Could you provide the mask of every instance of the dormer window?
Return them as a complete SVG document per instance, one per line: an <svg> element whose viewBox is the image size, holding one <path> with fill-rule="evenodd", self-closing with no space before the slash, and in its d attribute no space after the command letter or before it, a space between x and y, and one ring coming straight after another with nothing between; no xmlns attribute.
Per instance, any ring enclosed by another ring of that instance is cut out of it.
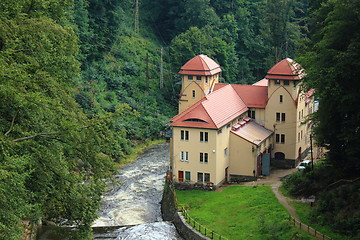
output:
<svg viewBox="0 0 360 240"><path fill-rule="evenodd" d="M199 81L201 81L201 79L202 81L201 76L196 76L196 80Z"/></svg>
<svg viewBox="0 0 360 240"><path fill-rule="evenodd" d="M188 75L188 80L191 81L193 80L193 76L192 75Z"/></svg>
<svg viewBox="0 0 360 240"><path fill-rule="evenodd" d="M184 120L184 122L194 122L207 123L206 121L199 119L195 118L192 118Z"/></svg>

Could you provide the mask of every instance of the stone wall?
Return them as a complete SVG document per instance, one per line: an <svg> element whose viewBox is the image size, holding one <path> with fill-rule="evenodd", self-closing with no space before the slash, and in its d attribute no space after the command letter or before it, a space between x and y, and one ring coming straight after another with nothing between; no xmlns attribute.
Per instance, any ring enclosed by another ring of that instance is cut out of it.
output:
<svg viewBox="0 0 360 240"><path fill-rule="evenodd" d="M287 169L294 168L295 166L295 160L293 159L271 159L270 163L271 167L273 167L281 169Z"/></svg>
<svg viewBox="0 0 360 240"><path fill-rule="evenodd" d="M163 196L161 202L161 206L162 216L164 221L172 221L176 228L178 232L184 239L189 240L207 240L209 239L199 233L188 224L182 215L182 213L177 211L176 206L174 190L175 192L175 186L171 182L167 181L164 186Z"/></svg>
<svg viewBox="0 0 360 240"><path fill-rule="evenodd" d="M181 212L176 212L174 216L174 220L173 222L176 228L179 233L184 239L191 240L210 240L210 239L204 236L191 227L186 221Z"/></svg>

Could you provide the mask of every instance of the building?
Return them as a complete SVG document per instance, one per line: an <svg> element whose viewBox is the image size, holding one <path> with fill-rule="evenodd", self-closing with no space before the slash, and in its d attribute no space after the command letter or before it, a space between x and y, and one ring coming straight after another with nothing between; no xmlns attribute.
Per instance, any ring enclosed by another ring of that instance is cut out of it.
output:
<svg viewBox="0 0 360 240"><path fill-rule="evenodd" d="M170 140L170 159L173 178L176 182L209 183L220 185L231 178L254 177L270 174L270 165L282 166L287 165L293 167L309 149L309 137L312 122L306 122L306 117L314 110L314 102L312 98L313 91L305 93L301 91L301 80L303 76L303 69L291 59L287 58L274 65L267 73L264 79L252 85L227 84L219 83L220 66L206 55L198 55L183 65L179 72L182 76L182 85L179 102L179 114L173 117L170 121L172 136Z"/></svg>

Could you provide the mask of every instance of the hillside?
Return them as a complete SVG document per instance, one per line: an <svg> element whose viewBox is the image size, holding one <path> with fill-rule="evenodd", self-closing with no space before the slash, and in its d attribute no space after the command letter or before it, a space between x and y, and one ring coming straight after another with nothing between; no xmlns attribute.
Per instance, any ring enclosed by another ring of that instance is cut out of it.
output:
<svg viewBox="0 0 360 240"><path fill-rule="evenodd" d="M179 91L177 70L188 60L199 53L206 54L218 62L223 70L222 81L229 83L252 83L263 77L271 65L286 57L297 58L299 47L309 43L309 37L315 35L311 31L323 32L319 26L310 29L306 19L308 1L304 0L261 0L245 1L197 0L185 1L163 0L156 1L140 0L137 10L136 1L118 0L32 0L1 0L0 8L0 201L0 239L18 239L22 232L22 220L27 219L33 222L49 220L57 223L76 225L82 231L76 232L78 238L86 238L90 232L90 224L95 219L101 196L104 190L104 180L112 175L114 168L137 143L151 139L163 137L169 118L177 112L177 98ZM353 97L341 99L348 106L359 106L356 96L358 87L350 88ZM349 52L355 55L345 55L352 65L355 61L359 47L352 40ZM333 114L358 117L358 111L335 108ZM306 68L319 72L311 67L316 59L310 59L317 50L301 48L309 53ZM324 102L329 103L327 88L318 83ZM349 159L358 156L355 145L350 144ZM319 142L326 144L338 133L332 132ZM349 120L353 129L357 129L357 122L355 117ZM334 153L339 153L342 145L330 141L336 148ZM350 169L358 169L357 161L351 161ZM351 144L359 139L355 134L353 139L344 139ZM355 1L348 1L353 4L352 9L359 9ZM327 123L326 117L320 117L321 122ZM326 132L328 124L319 131ZM351 176L357 176L359 171L355 170ZM334 161L336 167L343 161ZM349 124L347 117L342 126ZM315 80L319 76L308 74ZM359 32L351 24L354 33ZM337 36L349 36L340 32ZM316 1L315 5L327 1ZM327 111L319 110L325 116ZM353 87L351 81L345 83ZM330 66L320 65L324 69Z"/></svg>

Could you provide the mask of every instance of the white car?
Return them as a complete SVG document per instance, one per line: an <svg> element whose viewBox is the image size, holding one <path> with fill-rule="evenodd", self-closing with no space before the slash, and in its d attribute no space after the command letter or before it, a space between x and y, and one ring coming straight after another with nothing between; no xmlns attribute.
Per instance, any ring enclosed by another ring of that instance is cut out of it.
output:
<svg viewBox="0 0 360 240"><path fill-rule="evenodd" d="M311 160L303 160L297 167L298 170L303 170L304 169L311 164Z"/></svg>

